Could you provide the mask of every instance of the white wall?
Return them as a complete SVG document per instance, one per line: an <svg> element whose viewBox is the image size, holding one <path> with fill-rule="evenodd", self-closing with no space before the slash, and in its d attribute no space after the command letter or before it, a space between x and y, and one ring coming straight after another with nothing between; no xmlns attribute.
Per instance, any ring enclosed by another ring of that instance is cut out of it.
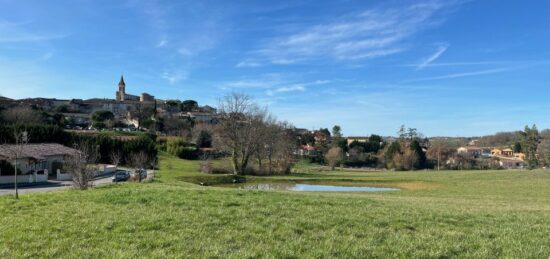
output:
<svg viewBox="0 0 550 259"><path fill-rule="evenodd" d="M32 183L47 182L48 178L46 174L28 174L26 175L18 175L17 178L17 182L20 183ZM0 176L0 184L13 184L15 181L15 176L11 175L9 176Z"/></svg>

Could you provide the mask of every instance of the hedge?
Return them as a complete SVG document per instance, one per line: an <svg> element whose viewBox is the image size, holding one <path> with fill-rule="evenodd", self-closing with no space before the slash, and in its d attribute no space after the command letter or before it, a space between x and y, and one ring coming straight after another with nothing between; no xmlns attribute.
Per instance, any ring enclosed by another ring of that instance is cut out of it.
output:
<svg viewBox="0 0 550 259"><path fill-rule="evenodd" d="M14 133L14 128L20 130L27 130L29 137L29 143L58 143L69 147L73 147L77 144L86 144L99 146L100 158L100 163L112 163L111 156L112 152L117 152L121 154L121 160L119 164L128 164L131 160L130 155L143 151L152 157L157 157L156 139L156 135L150 134L145 134L133 139L116 139L109 136L100 134L96 135L81 134L68 132L57 126L45 125L27 125L23 126L19 125L0 125L0 143L15 143Z"/></svg>

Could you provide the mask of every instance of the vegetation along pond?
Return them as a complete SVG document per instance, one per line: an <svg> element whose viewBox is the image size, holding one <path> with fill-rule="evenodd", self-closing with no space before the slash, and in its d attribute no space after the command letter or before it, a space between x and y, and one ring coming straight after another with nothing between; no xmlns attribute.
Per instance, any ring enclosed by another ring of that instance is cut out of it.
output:
<svg viewBox="0 0 550 259"><path fill-rule="evenodd" d="M396 188L384 187L360 186L344 186L324 184L314 184L292 183L283 183L267 182L259 183L243 183L227 185L223 185L223 187L231 187L240 189L259 190L280 190L301 191L324 192L370 192L391 191L395 191L400 189Z"/></svg>

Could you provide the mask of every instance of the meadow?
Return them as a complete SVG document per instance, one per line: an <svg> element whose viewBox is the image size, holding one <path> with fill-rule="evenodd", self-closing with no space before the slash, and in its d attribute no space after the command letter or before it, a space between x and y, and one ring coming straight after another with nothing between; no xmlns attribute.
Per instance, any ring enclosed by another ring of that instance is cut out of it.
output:
<svg viewBox="0 0 550 259"><path fill-rule="evenodd" d="M140 184L128 183L97 188L87 191L72 190L22 195L20 201L8 196L0 197L0 258L32 257L67 258L194 258L198 257L219 258L408 258L412 257L437 258L473 257L478 258L514 257L529 258L549 257L550 213L550 172L542 170L532 171L442 171L392 172L329 171L303 163L296 166L296 172L290 175L267 177L247 177L245 181L266 181L323 182L358 185L400 187L400 191L373 193L329 193L243 190L194 184L200 182L211 184L231 182L233 176L200 174L198 162L177 159L161 153L159 175L153 182Z"/></svg>

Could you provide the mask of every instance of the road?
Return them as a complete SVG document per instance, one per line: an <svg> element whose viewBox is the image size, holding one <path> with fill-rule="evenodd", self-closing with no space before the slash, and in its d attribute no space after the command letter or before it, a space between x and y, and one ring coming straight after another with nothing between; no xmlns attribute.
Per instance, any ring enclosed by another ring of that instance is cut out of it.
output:
<svg viewBox="0 0 550 259"><path fill-rule="evenodd" d="M48 182L30 186L21 186L18 188L19 194L32 193L41 192L45 192L59 190L68 189L72 188L72 181L58 181L50 180ZM94 180L94 186L99 186L109 184L113 184L112 179L112 174L99 177ZM8 186L2 185L4 186L0 186L0 196L14 194L14 190L13 186ZM153 170L148 170L147 179L151 179L154 175Z"/></svg>

